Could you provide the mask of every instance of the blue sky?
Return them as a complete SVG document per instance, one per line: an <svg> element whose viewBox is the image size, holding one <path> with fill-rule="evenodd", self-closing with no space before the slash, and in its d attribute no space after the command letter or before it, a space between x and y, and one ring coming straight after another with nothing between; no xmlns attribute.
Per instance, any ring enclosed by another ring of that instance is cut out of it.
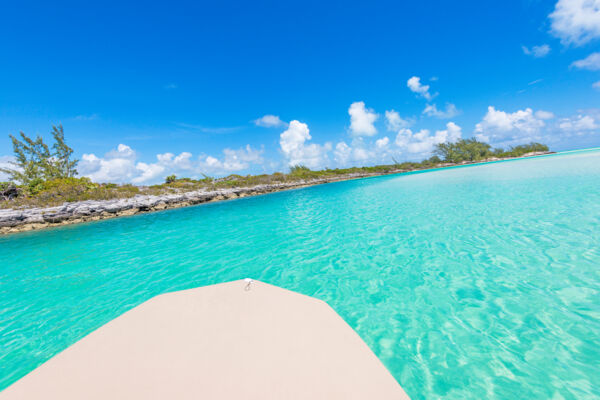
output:
<svg viewBox="0 0 600 400"><path fill-rule="evenodd" d="M3 5L0 22L0 165L8 160L12 150L8 134L48 135L52 124L63 123L68 141L81 159L79 171L97 181L153 183L172 173L182 176L241 174L286 170L290 164L303 163L313 168L390 163L392 158L415 161L428 156L437 142L475 136L496 146L507 146L534 140L549 144L554 151L600 146L600 0L529 1L395 2L168 2L157 4L125 2L86 4L79 2L14 2Z"/></svg>

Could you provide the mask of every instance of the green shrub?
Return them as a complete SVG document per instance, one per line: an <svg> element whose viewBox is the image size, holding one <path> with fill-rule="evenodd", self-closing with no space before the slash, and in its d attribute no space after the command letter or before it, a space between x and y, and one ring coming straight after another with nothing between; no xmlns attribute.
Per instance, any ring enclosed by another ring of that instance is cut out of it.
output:
<svg viewBox="0 0 600 400"><path fill-rule="evenodd" d="M29 195L34 196L36 195L43 190L44 180L41 178L33 178L28 182L27 187L27 191Z"/></svg>
<svg viewBox="0 0 600 400"><path fill-rule="evenodd" d="M303 165L291 166L288 174L277 172L270 174L251 175L243 176L236 174L217 179L204 175L202 179L178 178L174 175L166 176L165 183L149 186L140 187L130 184L119 185L112 183L95 184L88 178L77 178L69 176L77 161L70 161L70 148L65 149L63 176L48 179L41 175L28 175L27 179L20 180L22 186L16 187L14 183L0 181L0 208L9 208L21 206L35 206L46 207L68 202L87 200L105 200L117 198L128 198L140 194L158 195L204 189L246 187L276 183L307 181L318 179L341 177L351 174L379 174L403 171L412 171L432 168L444 162L451 163L459 163L465 161L478 161L493 157L517 157L532 152L548 151L548 146L538 143L531 143L514 147L507 150L500 148L491 149L490 145L480 142L475 139L462 139L454 143L443 143L437 145L433 156L420 162L400 162L392 158L394 164L362 167L339 168L314 171ZM40 139L35 142L23 135L26 144L46 157L46 147ZM20 141L16 141L15 148L19 151L23 145Z"/></svg>

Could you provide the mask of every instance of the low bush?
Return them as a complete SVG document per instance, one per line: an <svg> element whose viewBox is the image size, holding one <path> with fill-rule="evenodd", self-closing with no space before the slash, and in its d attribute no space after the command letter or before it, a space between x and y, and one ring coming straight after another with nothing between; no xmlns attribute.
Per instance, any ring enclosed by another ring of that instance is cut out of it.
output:
<svg viewBox="0 0 600 400"><path fill-rule="evenodd" d="M174 175L166 176L165 183L144 187L127 184L120 185L112 183L97 184L86 178L65 177L47 180L34 178L19 186L12 183L0 182L0 208L8 208L23 206L53 206L68 202L87 200L105 200L117 198L128 198L140 194L149 194L156 195L187 192L194 190L245 187L321 179L327 179L354 174L380 174L412 171L438 167L441 163L455 163L479 161L494 157L518 157L528 153L548 151L548 147L542 144L534 143L512 147L506 151L502 149L493 149L487 144L471 139L437 145L435 155L421 162L400 162L393 160L394 164L363 167L340 168L315 171L303 165L291 166L288 174L277 172L270 174L250 175L244 176L233 174L222 178L214 179L205 175L202 179L178 178Z"/></svg>

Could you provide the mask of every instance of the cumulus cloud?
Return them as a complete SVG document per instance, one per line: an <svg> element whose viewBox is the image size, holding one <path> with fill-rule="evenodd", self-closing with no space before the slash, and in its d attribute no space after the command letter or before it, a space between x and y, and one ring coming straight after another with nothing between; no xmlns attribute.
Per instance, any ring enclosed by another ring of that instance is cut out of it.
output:
<svg viewBox="0 0 600 400"><path fill-rule="evenodd" d="M593 82L592 87L595 89L600 90L600 81L598 81L594 83Z"/></svg>
<svg viewBox="0 0 600 400"><path fill-rule="evenodd" d="M139 174L132 179L132 183L138 184L155 180L161 176L165 172L165 167L157 163L153 163L149 164L142 162L138 162L136 165L136 170Z"/></svg>
<svg viewBox="0 0 600 400"><path fill-rule="evenodd" d="M565 131L573 133L582 133L586 131L591 131L600 128L596 121L592 116L588 115L583 115L581 114L571 118L564 118L560 120L559 124L559 128Z"/></svg>
<svg viewBox="0 0 600 400"><path fill-rule="evenodd" d="M572 147L576 137L600 134L600 109L593 109L581 110L575 115L568 117L557 118L553 113L542 110L534 112L529 108L511 113L495 109L491 105L482 121L476 125L474 134L477 139L502 147L517 145L534 141L547 144L554 148L564 146Z"/></svg>
<svg viewBox="0 0 600 400"><path fill-rule="evenodd" d="M453 122L447 122L445 130L438 130L433 134L427 129L422 129L418 132L414 132L409 129L401 129L396 136L395 143L402 151L423 156L430 154L434 149L435 145L446 142L454 142L458 140L462 137L462 128Z"/></svg>
<svg viewBox="0 0 600 400"><path fill-rule="evenodd" d="M345 166L349 164L352 159L352 148L342 141L337 144L334 151L334 159L339 166Z"/></svg>
<svg viewBox="0 0 600 400"><path fill-rule="evenodd" d="M420 77L414 76L407 80L407 86L412 92L416 93L426 99L430 100L436 95L433 95L429 92L430 86L421 84Z"/></svg>
<svg viewBox="0 0 600 400"><path fill-rule="evenodd" d="M525 55L530 55L536 58L540 58L544 57L549 54L549 53L551 49L549 45L545 44L537 46L535 46L529 48L525 46L522 46L522 49Z"/></svg>
<svg viewBox="0 0 600 400"><path fill-rule="evenodd" d="M400 154L400 150L394 147L392 140L387 136L378 139L374 141L363 138L354 138L350 144L344 141L338 142L333 151L333 159L336 165L340 167L361 166L372 164L377 164L390 163L393 157Z"/></svg>
<svg viewBox="0 0 600 400"><path fill-rule="evenodd" d="M400 129L408 127L412 125L413 121L411 120L402 118L399 113L392 109L393 110L385 111L386 124L388 131L397 131Z"/></svg>
<svg viewBox="0 0 600 400"><path fill-rule="evenodd" d="M493 106L489 106L487 112L482 121L477 124L475 130L475 137L479 140L491 143L500 143L523 142L539 140L540 136L540 130L547 125L543 121L554 117L553 114L549 112L541 110L534 113L532 109L528 108L511 113L495 109Z"/></svg>
<svg viewBox="0 0 600 400"><path fill-rule="evenodd" d="M425 115L442 119L448 119L453 117L459 114L459 111L454 104L450 103L446 103L446 110L438 110L436 104L427 104L423 112Z"/></svg>
<svg viewBox="0 0 600 400"><path fill-rule="evenodd" d="M215 174L219 175L232 173L248 169L253 165L261 165L264 161L262 155L264 150L253 149L250 145L246 145L246 147L235 150L227 148L223 150L224 157L220 160L212 156L208 156L204 155L199 157L199 164L197 169L203 173L210 174Z"/></svg>
<svg viewBox="0 0 600 400"><path fill-rule="evenodd" d="M586 110L581 110L576 114L572 116L558 119L556 125L551 130L552 135L550 139L555 142L561 142L566 145L570 146L582 138L584 143L594 146L597 141L590 141L590 139L584 139L581 137L585 136L589 137L595 135L600 135L600 109L588 109Z"/></svg>
<svg viewBox="0 0 600 400"><path fill-rule="evenodd" d="M572 45L579 46L589 42L600 37L600 0L559 0L556 4L554 11L550 14L551 24L551 33L560 39L564 45Z"/></svg>
<svg viewBox="0 0 600 400"><path fill-rule="evenodd" d="M113 182L117 183L130 182L138 175L135 165L135 160L136 156L134 151L128 146L120 143L117 148L108 152L104 157L98 157L94 154L83 154L78 165L78 171L82 176L86 176L96 182Z"/></svg>
<svg viewBox="0 0 600 400"><path fill-rule="evenodd" d="M263 163L262 154L263 150L256 150L249 146L236 150L227 148L223 150L223 160L210 156L200 156L198 160L194 160L192 154L188 152L183 152L178 155L169 152L156 155L156 161L151 163L138 161L136 152L127 145L120 144L117 148L108 152L103 157L99 157L94 154L83 154L77 168L81 176L86 176L96 182L132 183L137 184L153 183L161 180L166 176L172 174L180 174L192 177L197 177L204 173L222 175L247 169L254 164L259 165Z"/></svg>
<svg viewBox="0 0 600 400"><path fill-rule="evenodd" d="M570 66L581 69L591 70L593 71L600 70L600 52L595 52L583 59L575 61Z"/></svg>
<svg viewBox="0 0 600 400"><path fill-rule="evenodd" d="M263 160L262 156L263 150L254 149L249 145L245 145L247 147L236 150L226 148L223 150L224 154L224 169L228 171L237 171L249 168L250 164L261 164Z"/></svg>
<svg viewBox="0 0 600 400"><path fill-rule="evenodd" d="M383 156L388 150L389 138L378 139L373 146L373 144L366 143L360 138L354 139L350 145L343 141L337 144L333 152L334 160L338 166L345 167L363 165L381 160Z"/></svg>
<svg viewBox="0 0 600 400"><path fill-rule="evenodd" d="M384 137L379 139L375 141L376 148L381 149L386 149L389 144L389 139L388 137Z"/></svg>
<svg viewBox="0 0 600 400"><path fill-rule="evenodd" d="M123 144L119 144L117 148L108 152L105 157L111 159L116 159L120 158L125 159L129 159L134 160L136 157L136 153L128 146Z"/></svg>
<svg viewBox="0 0 600 400"><path fill-rule="evenodd" d="M278 117L280 116L270 115L264 115L264 116L255 120L254 121L255 125L263 127L279 127L284 126L287 124Z"/></svg>
<svg viewBox="0 0 600 400"><path fill-rule="evenodd" d="M355 136L372 136L376 134L377 130L374 125L374 122L378 119L378 115L371 109L367 109L364 102L360 101L361 102L355 102L351 104L348 110L351 119L350 132Z"/></svg>
<svg viewBox="0 0 600 400"><path fill-rule="evenodd" d="M328 163L328 158L327 153L331 148L331 144L319 145L314 143L306 144L312 138L307 124L294 120L289 123L288 127L280 136L280 146L283 153L289 166L300 165L304 165L310 168L320 168L324 166Z"/></svg>
<svg viewBox="0 0 600 400"><path fill-rule="evenodd" d="M536 118L544 120L551 119L555 118L555 115L551 112L543 110L539 110L534 113L534 114Z"/></svg>
<svg viewBox="0 0 600 400"><path fill-rule="evenodd" d="M0 168L7 168L12 169L16 168L10 163L15 161L15 158L12 156L0 156ZM7 181L9 177L7 173L0 172L0 182L5 181Z"/></svg>
<svg viewBox="0 0 600 400"><path fill-rule="evenodd" d="M177 156L172 153L166 152L168 153L158 154L157 157L158 162L167 167L172 169L187 170L193 169L193 164L191 158L192 158L192 154L188 152L183 152Z"/></svg>

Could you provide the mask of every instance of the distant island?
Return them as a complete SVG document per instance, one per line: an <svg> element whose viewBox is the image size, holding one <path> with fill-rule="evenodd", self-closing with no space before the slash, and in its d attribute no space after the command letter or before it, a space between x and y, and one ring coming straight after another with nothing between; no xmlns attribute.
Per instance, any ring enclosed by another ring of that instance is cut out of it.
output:
<svg viewBox="0 0 600 400"><path fill-rule="evenodd" d="M10 168L0 168L0 172L8 174L10 181L0 183L0 234L22 231L128 215L254 195L337 181L447 167L468 164L539 155L551 153L545 144L531 143L512 147L507 150L499 148L492 149L489 144L472 139L463 139L436 145L433 156L420 162L398 162L394 159L392 164L338 169L326 169L315 171L301 165L292 166L287 173L277 172L269 174L243 176L235 174L219 178L205 176L201 179L194 179L172 175L165 178L165 183L148 186L137 186L130 184L95 183L86 177L79 177L76 168L78 160L72 158L73 150L65 142L63 127L59 125L52 128L53 143L50 148L40 137L33 139L21 132L21 139L11 135L15 160Z"/></svg>

